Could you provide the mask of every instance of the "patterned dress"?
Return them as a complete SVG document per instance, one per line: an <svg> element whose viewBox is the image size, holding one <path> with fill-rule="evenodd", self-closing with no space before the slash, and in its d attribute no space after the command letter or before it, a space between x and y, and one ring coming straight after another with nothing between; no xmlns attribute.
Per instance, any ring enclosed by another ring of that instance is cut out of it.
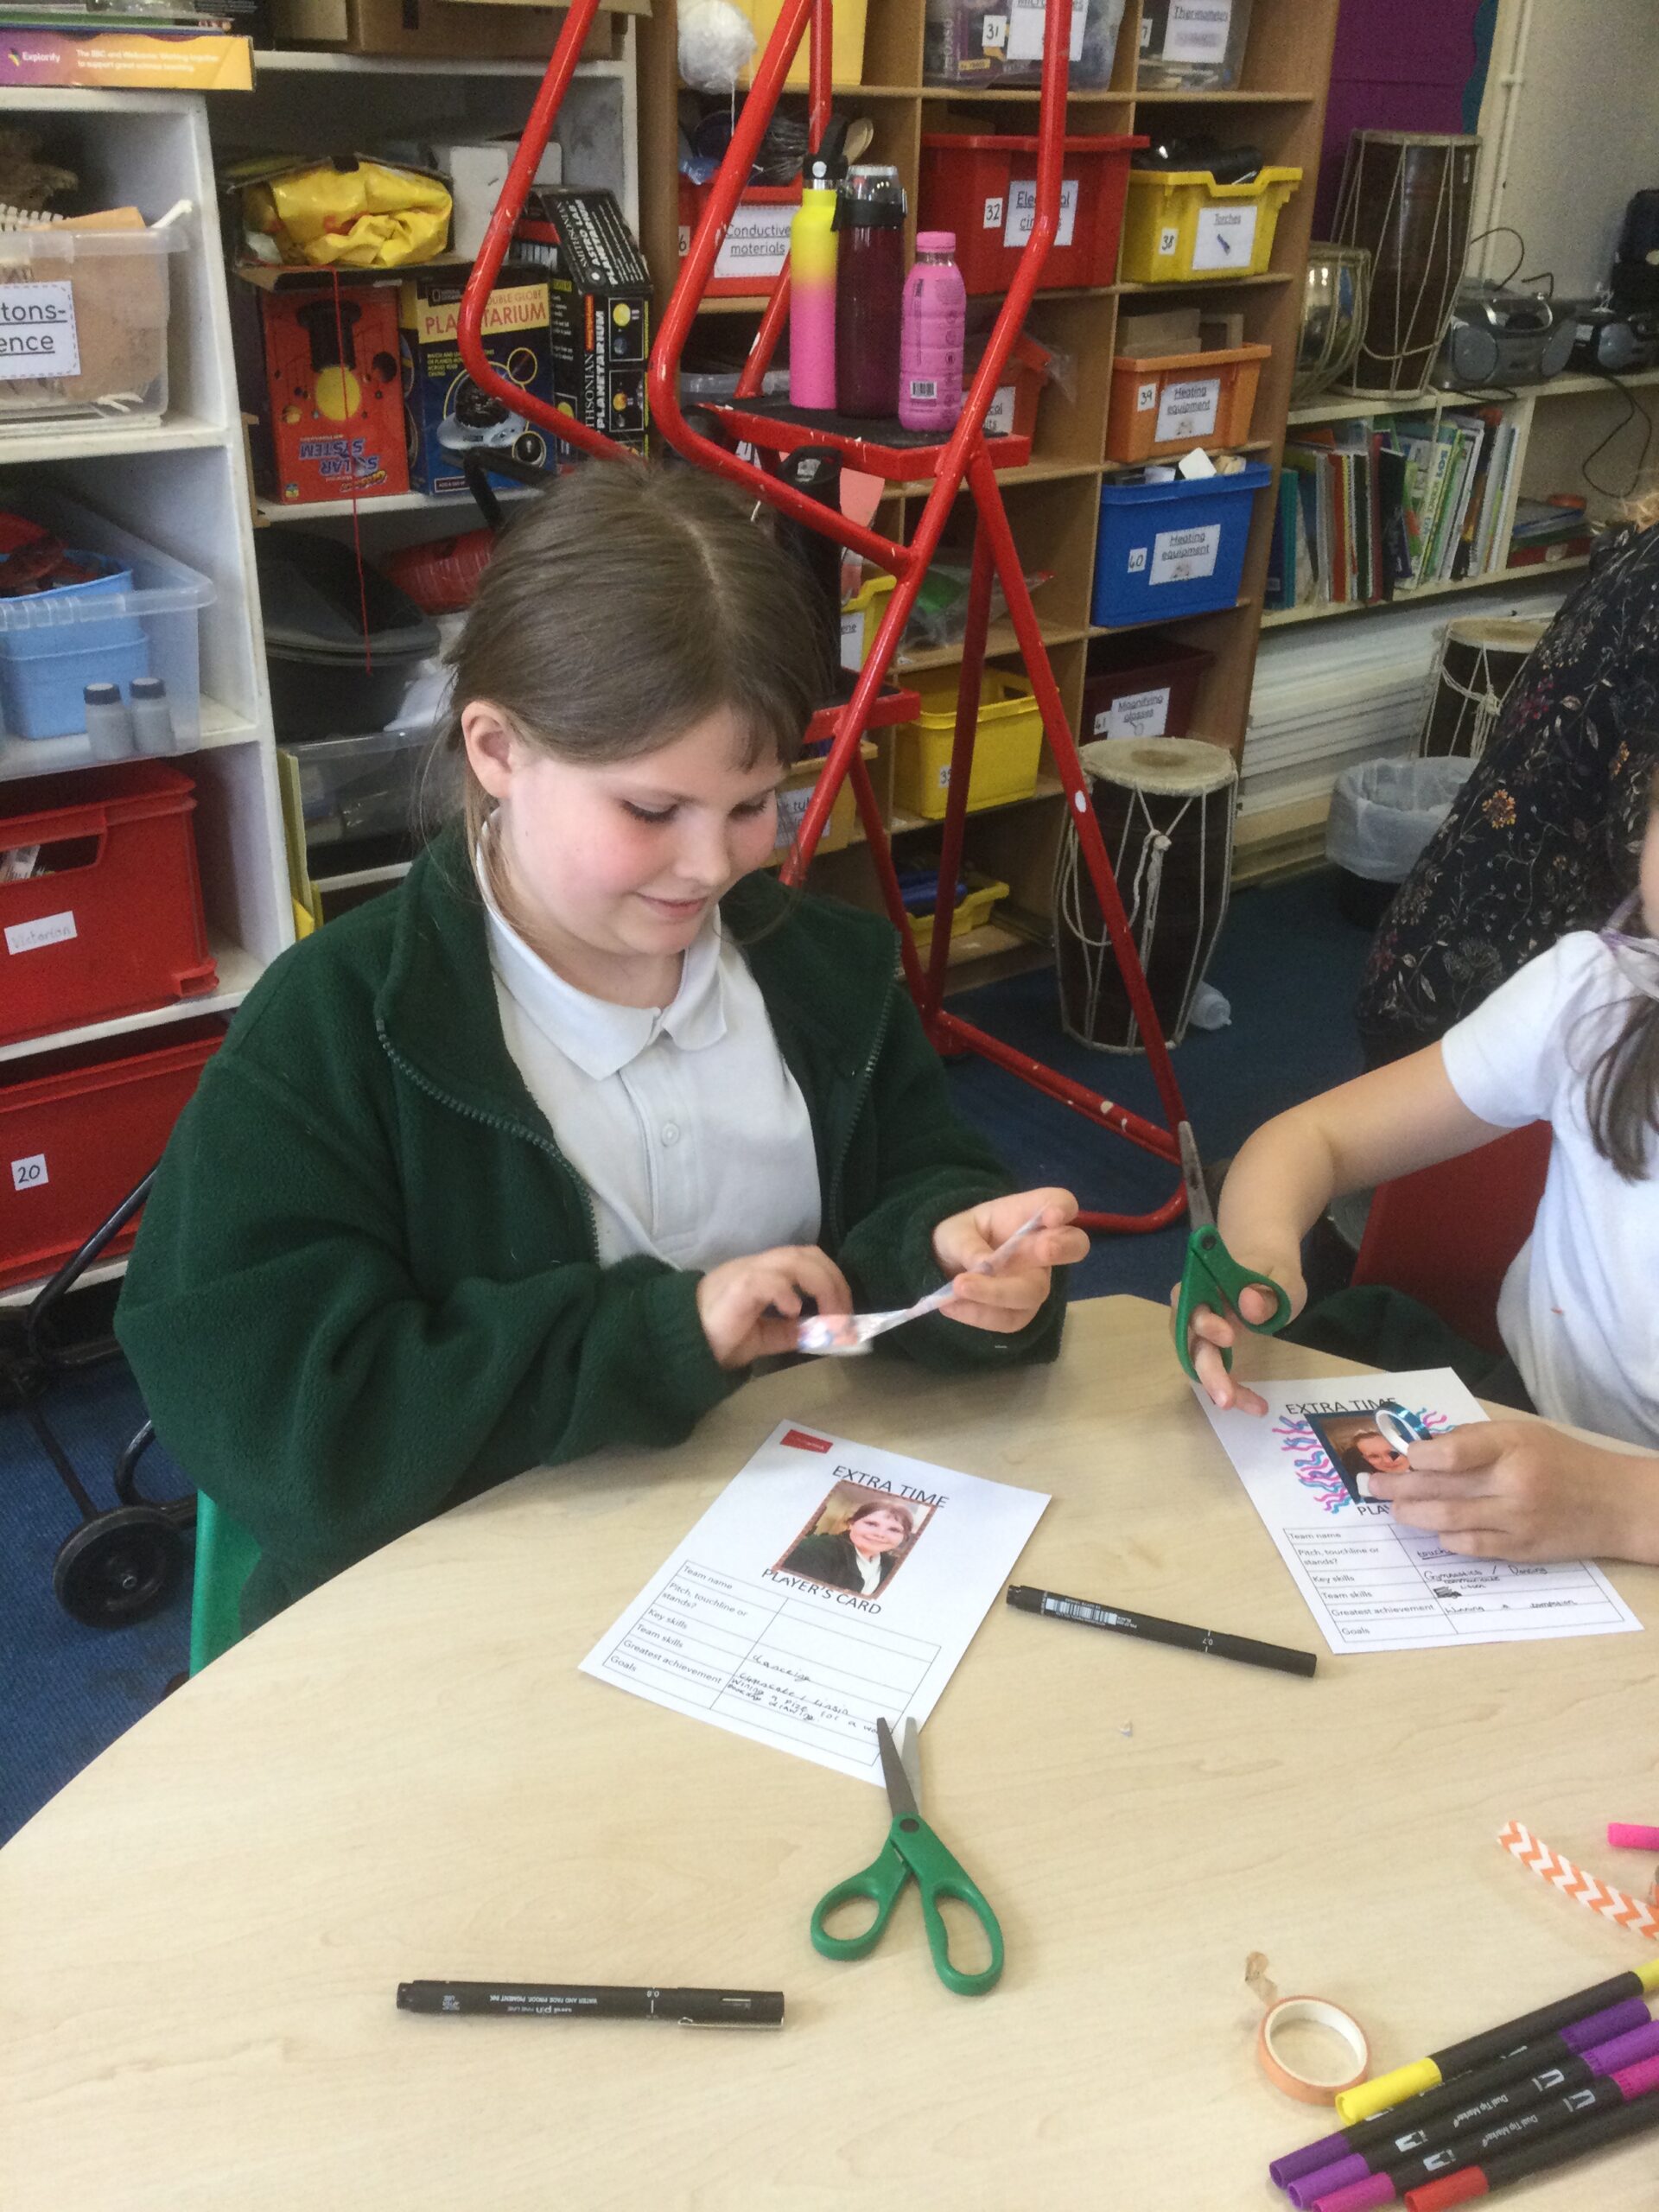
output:
<svg viewBox="0 0 1659 2212"><path fill-rule="evenodd" d="M1626 528L1602 541L1584 582L1564 604L1510 691L1483 756L1380 924L1359 995L1356 1017L1370 1064L1393 1058L1434 1040L1533 957L1573 930L1599 927L1635 887L1654 771L1659 764L1659 527Z"/></svg>

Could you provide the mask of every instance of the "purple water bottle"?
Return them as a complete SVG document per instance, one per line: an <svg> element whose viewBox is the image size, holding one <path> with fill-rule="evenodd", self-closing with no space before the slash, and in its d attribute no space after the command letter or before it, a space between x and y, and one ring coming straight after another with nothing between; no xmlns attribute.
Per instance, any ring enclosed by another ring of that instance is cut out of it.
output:
<svg viewBox="0 0 1659 2212"><path fill-rule="evenodd" d="M898 410L901 327L905 278L903 228L907 206L896 167L856 163L842 183L836 211L836 372L837 410L842 415L864 418L893 417Z"/></svg>
<svg viewBox="0 0 1659 2212"><path fill-rule="evenodd" d="M901 425L909 430L947 432L957 423L963 404L963 373L966 305L965 283L954 259L955 233L929 231L917 236L917 257L904 287L898 414Z"/></svg>

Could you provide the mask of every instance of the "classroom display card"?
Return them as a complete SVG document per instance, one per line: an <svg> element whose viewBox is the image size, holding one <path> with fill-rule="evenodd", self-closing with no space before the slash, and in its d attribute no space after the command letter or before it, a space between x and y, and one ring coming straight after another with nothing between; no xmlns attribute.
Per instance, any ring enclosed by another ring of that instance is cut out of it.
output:
<svg viewBox="0 0 1659 2212"><path fill-rule="evenodd" d="M957 1472L786 1422L781 1422L581 1664L582 1671L652 1701L878 1785L880 1782L875 1720L925 1722L1048 1503L1047 1495Z"/></svg>
<svg viewBox="0 0 1659 2212"><path fill-rule="evenodd" d="M1266 1417L1216 1408L1201 1389L1196 1394L1334 1654L1443 1648L1462 1643L1526 1641L1637 1630L1643 1626L1596 1566L1583 1560L1528 1565L1470 1558L1445 1549L1435 1536L1411 1529L1369 1490L1372 1472L1395 1470L1402 1462L1375 1421L1381 1408L1403 1417L1403 1427L1432 1433L1488 1418L1451 1370L1430 1370L1389 1376L1328 1377L1255 1386L1268 1402Z"/></svg>

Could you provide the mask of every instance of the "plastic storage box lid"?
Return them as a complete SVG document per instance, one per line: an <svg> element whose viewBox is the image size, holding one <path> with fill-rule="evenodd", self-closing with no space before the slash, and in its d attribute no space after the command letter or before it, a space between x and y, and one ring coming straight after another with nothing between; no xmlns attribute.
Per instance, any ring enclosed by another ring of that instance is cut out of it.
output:
<svg viewBox="0 0 1659 2212"><path fill-rule="evenodd" d="M322 662L361 662L365 651L382 659L421 659L436 652L440 643L439 631L407 595L367 563L360 569L352 547L324 536L283 531L277 543L261 542L256 550L267 648L283 655Z"/></svg>

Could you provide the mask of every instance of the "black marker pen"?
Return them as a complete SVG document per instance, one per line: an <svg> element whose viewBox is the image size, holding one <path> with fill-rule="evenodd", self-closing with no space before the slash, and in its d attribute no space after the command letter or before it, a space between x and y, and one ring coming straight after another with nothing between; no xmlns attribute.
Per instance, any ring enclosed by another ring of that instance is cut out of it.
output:
<svg viewBox="0 0 1659 2212"><path fill-rule="evenodd" d="M1279 1671L1312 1677L1318 1666L1315 1654L1218 1631L1215 1631L1023 1586L1012 1585L1007 1591L1007 1602L1018 1609Z"/></svg>
<svg viewBox="0 0 1659 2212"><path fill-rule="evenodd" d="M655 2019L683 2025L776 2025L783 2023L785 1999L778 1992L518 1983L502 1986L478 1982L425 1980L399 1983L396 1999L398 2009L432 2014L560 2017L605 2019Z"/></svg>

